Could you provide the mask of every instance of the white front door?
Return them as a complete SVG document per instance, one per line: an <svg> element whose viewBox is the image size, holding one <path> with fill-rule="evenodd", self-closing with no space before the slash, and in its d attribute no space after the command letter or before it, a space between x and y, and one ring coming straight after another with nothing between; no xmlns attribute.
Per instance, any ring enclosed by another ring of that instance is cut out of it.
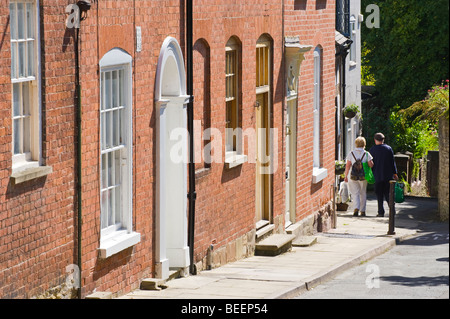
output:
<svg viewBox="0 0 450 319"><path fill-rule="evenodd" d="M189 98L186 94L184 60L178 43L174 38L168 37L164 42L160 55L155 86L157 147L156 152L157 191L156 198L156 248L156 277L164 279L168 279L170 268L175 269L186 268L190 265L189 250L187 243L188 215L187 208L187 175L188 153L187 108Z"/></svg>

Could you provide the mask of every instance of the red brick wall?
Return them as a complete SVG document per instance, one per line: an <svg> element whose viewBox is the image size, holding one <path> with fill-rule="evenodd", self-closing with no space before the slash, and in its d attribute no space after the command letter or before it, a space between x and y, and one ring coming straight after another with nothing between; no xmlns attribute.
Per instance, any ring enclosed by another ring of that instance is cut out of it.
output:
<svg viewBox="0 0 450 319"><path fill-rule="evenodd" d="M52 167L54 173L15 186L10 177L12 172L12 110L10 66L9 0L0 0L0 179L0 298L26 298L40 294L46 289L64 283L67 275L65 267L76 263L74 232L76 228L75 211L75 155L74 63L73 34L66 32L64 11L67 1L41 1L41 22L42 68L42 105L43 115L42 119L43 133L42 152L45 164Z"/></svg>
<svg viewBox="0 0 450 319"><path fill-rule="evenodd" d="M302 44L312 45L313 49L305 55L306 59L302 64L299 87L298 115L297 216L298 221L314 213L332 199L332 186L334 179L334 46L335 12L334 1L292 1L285 1L285 36L299 36ZM224 93L225 44L231 36L237 36L242 43L242 99L243 129L255 127L255 113L253 105L255 100L255 47L257 39L264 33L270 35L273 40L273 79L272 83L273 119L273 127L278 128L278 169L273 176L273 218L283 218L285 207L285 184L284 173L285 169L283 136L284 76L282 60L283 45L282 22L282 7L280 1L258 1L250 3L244 2L226 5L221 1L211 1L194 8L194 43L198 38L207 43L211 52L211 95L211 126L219 128L224 136L225 108ZM198 174L197 184L196 233L196 255L197 261L204 256L209 245L213 242L220 247L251 230L255 224L255 164L247 163L241 167L228 170L221 164L213 163L209 172ZM322 126L324 130L322 140L322 160L328 171L328 177L317 185L312 184L313 150L312 135L313 127L313 50L318 44L323 48L322 103L323 107ZM204 76L201 72L195 75L196 107L202 108L203 103L202 85ZM204 62L199 58L196 63L200 64ZM200 113L196 113L196 119L200 118Z"/></svg>
<svg viewBox="0 0 450 319"><path fill-rule="evenodd" d="M83 96L84 103L83 109L83 295L87 295L95 289L99 291L111 291L119 294L138 288L141 280L154 275L154 258L153 241L155 205L154 200L156 169L154 165L156 139L153 94L157 63L161 46L165 38L170 35L179 38L180 30L180 5L178 1L153 1L112 0L100 1L92 6L88 19L82 22L82 61L84 66L82 70ZM99 258L97 251L100 239L99 156L99 89L98 64L103 55L117 46L132 55L133 89L133 124L133 230L141 234L141 243L104 260ZM142 52L135 52L135 26L142 26Z"/></svg>
<svg viewBox="0 0 450 319"><path fill-rule="evenodd" d="M301 44L313 46L311 50L305 54L305 59L302 63L300 73L299 82L297 151L298 155L297 176L297 219L300 220L316 211L332 199L332 187L334 180L335 107L334 103L335 93L335 42L334 38L335 22L335 1L327 0L308 1L304 0L290 0L285 2L285 36L299 36ZM313 53L316 46L321 46L322 50L322 130L322 159L323 167L328 169L328 176L322 181L315 185L311 183L313 160L313 75L314 60Z"/></svg>
<svg viewBox="0 0 450 319"><path fill-rule="evenodd" d="M156 139L153 91L158 58L163 41L168 36L174 36L184 49L184 2L169 0L134 1L130 0L103 0L94 2L86 20L81 22L82 145L82 289L83 297L95 290L122 294L137 288L142 279L155 276L155 241ZM19 186L11 186L11 111L10 56L7 0L0 0L0 21L3 28L0 32L0 92L0 283L0 297L30 297L62 282L66 279L65 267L76 262L76 151L74 93L74 34L65 28L65 7L69 2L41 0L42 13L43 115L43 154L46 164L53 167L53 174ZM266 0L234 2L218 1L194 1L194 74L195 120L201 120L201 131L206 127L218 128L222 134L222 152L224 157L225 129L225 46L231 35L242 41L242 128L255 128L255 48L258 38L265 33L273 39L272 126L278 130L277 169L273 177L273 219L282 225L285 206L283 124L285 103L283 51L282 4L279 0ZM118 46L133 57L133 230L141 234L140 243L105 260L97 258L100 238L99 131L99 62L103 55ZM334 174L334 1L324 1L327 9L317 9L314 1L285 1L285 36L299 35L302 43L323 46L323 162L330 175L318 185L311 185L312 160L313 57L309 51L302 65L299 88L299 100L297 221L310 215L329 201ZM196 163L197 188L195 248L195 261L201 260L212 241L219 248L253 230L255 226L255 163L246 163L234 169L226 169L223 163ZM142 52L135 52L135 26L142 27ZM247 144L243 153L249 154Z"/></svg>
<svg viewBox="0 0 450 319"><path fill-rule="evenodd" d="M273 75L271 96L273 115L273 126L282 132L283 81L282 64L282 30L281 26L282 10L281 1L264 1L240 2L214 1L194 2L194 43L201 41L208 46L210 53L210 92L209 96L211 111L210 126L221 131L223 146L225 141L225 45L233 35L242 43L241 97L242 117L241 121L243 130L256 127L256 117L254 105L256 98L255 88L256 78L256 43L261 35L266 34L273 39ZM201 260L206 254L206 250L212 242L216 248L224 247L228 243L240 237L255 228L255 163L247 163L228 170L223 163L212 163L208 172L197 173L196 229L195 234L195 260ZM199 120L202 116L200 110L204 105L204 76L203 57L196 53L194 62L196 73L194 73L195 119ZM278 153L279 167L274 176L273 183L273 214L274 218L284 213L284 196L283 181L282 154ZM245 142L244 154L248 154L248 146ZM279 141L278 145L281 150L283 142ZM225 154L225 146L222 150L223 159Z"/></svg>

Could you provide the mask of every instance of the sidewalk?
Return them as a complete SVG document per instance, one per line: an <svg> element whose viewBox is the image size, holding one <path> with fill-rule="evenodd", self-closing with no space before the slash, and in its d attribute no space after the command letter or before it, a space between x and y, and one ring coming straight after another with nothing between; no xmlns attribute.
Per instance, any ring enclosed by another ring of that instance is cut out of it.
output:
<svg viewBox="0 0 450 319"><path fill-rule="evenodd" d="M395 235L387 235L389 222L387 204L385 204L386 214L384 218L377 218L377 204L374 196L369 196L367 204L367 217L353 217L351 208L346 212L338 212L337 223L337 228L327 233L316 234L317 243L309 247L293 247L291 251L274 257L256 256L228 264L213 270L201 272L197 275L166 282L167 288L157 291L135 290L119 299L277 299L290 298L331 278L343 271L357 265L385 252L396 245L396 240L401 240L412 236L420 230L421 219L432 215L437 209L437 201L429 199L407 198L404 203L396 205Z"/></svg>

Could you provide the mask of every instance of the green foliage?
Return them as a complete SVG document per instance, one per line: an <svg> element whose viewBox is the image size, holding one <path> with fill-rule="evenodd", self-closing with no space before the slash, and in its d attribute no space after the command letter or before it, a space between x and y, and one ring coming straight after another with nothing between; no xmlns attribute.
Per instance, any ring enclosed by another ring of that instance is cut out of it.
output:
<svg viewBox="0 0 450 319"><path fill-rule="evenodd" d="M347 105L344 109L344 113L347 112L353 112L358 113L360 111L358 106L355 104L351 104Z"/></svg>
<svg viewBox="0 0 450 319"><path fill-rule="evenodd" d="M391 135L392 139L391 144L395 152L404 152L408 151L414 153L414 158L418 159L422 158L427 154L428 150L438 150L439 144L437 131L435 125L432 124L426 121L421 121L409 122L403 114L395 110L391 114L390 118L391 128Z"/></svg>
<svg viewBox="0 0 450 319"><path fill-rule="evenodd" d="M439 144L438 132L439 124L439 118L444 114L448 115L449 103L449 90L448 79L439 86L434 86L428 92L428 97L420 101L415 103L407 109L401 110L399 106L395 107L390 115L391 131L393 138L392 146L396 152L401 152L409 151L413 153L415 158L423 158L429 150L439 150Z"/></svg>
<svg viewBox="0 0 450 319"><path fill-rule="evenodd" d="M375 82L384 106L387 109L397 104L404 108L410 106L415 102L422 100L427 89L441 80L449 77L449 0L396 0L384 1L362 0L362 9L373 3L380 7L380 28L368 28L363 24L362 34L363 44L362 52L363 56L363 83L371 83Z"/></svg>
<svg viewBox="0 0 450 319"><path fill-rule="evenodd" d="M362 61L361 66L361 72L362 80L361 84L364 86L375 86L376 82L375 78L373 74L372 69L368 60L368 56L370 51L368 47L366 46L362 46L361 49L361 57Z"/></svg>
<svg viewBox="0 0 450 319"><path fill-rule="evenodd" d="M407 109L399 111L402 113L411 121L417 122L420 121L425 121L438 124L437 123L440 117L445 114L448 119L449 99L449 81L448 79L440 85L435 85L432 89L428 90L428 97L420 101L415 103Z"/></svg>

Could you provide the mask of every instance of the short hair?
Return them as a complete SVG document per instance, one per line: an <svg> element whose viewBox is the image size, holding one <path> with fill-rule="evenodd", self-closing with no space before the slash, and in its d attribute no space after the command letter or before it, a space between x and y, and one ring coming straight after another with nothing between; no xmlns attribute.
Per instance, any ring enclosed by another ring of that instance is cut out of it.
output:
<svg viewBox="0 0 450 319"><path fill-rule="evenodd" d="M358 137L355 141L355 145L356 147L360 147L364 148L366 145L366 139L363 137Z"/></svg>
<svg viewBox="0 0 450 319"><path fill-rule="evenodd" d="M381 133L376 133L374 137L375 140L382 142L385 140L385 136Z"/></svg>

